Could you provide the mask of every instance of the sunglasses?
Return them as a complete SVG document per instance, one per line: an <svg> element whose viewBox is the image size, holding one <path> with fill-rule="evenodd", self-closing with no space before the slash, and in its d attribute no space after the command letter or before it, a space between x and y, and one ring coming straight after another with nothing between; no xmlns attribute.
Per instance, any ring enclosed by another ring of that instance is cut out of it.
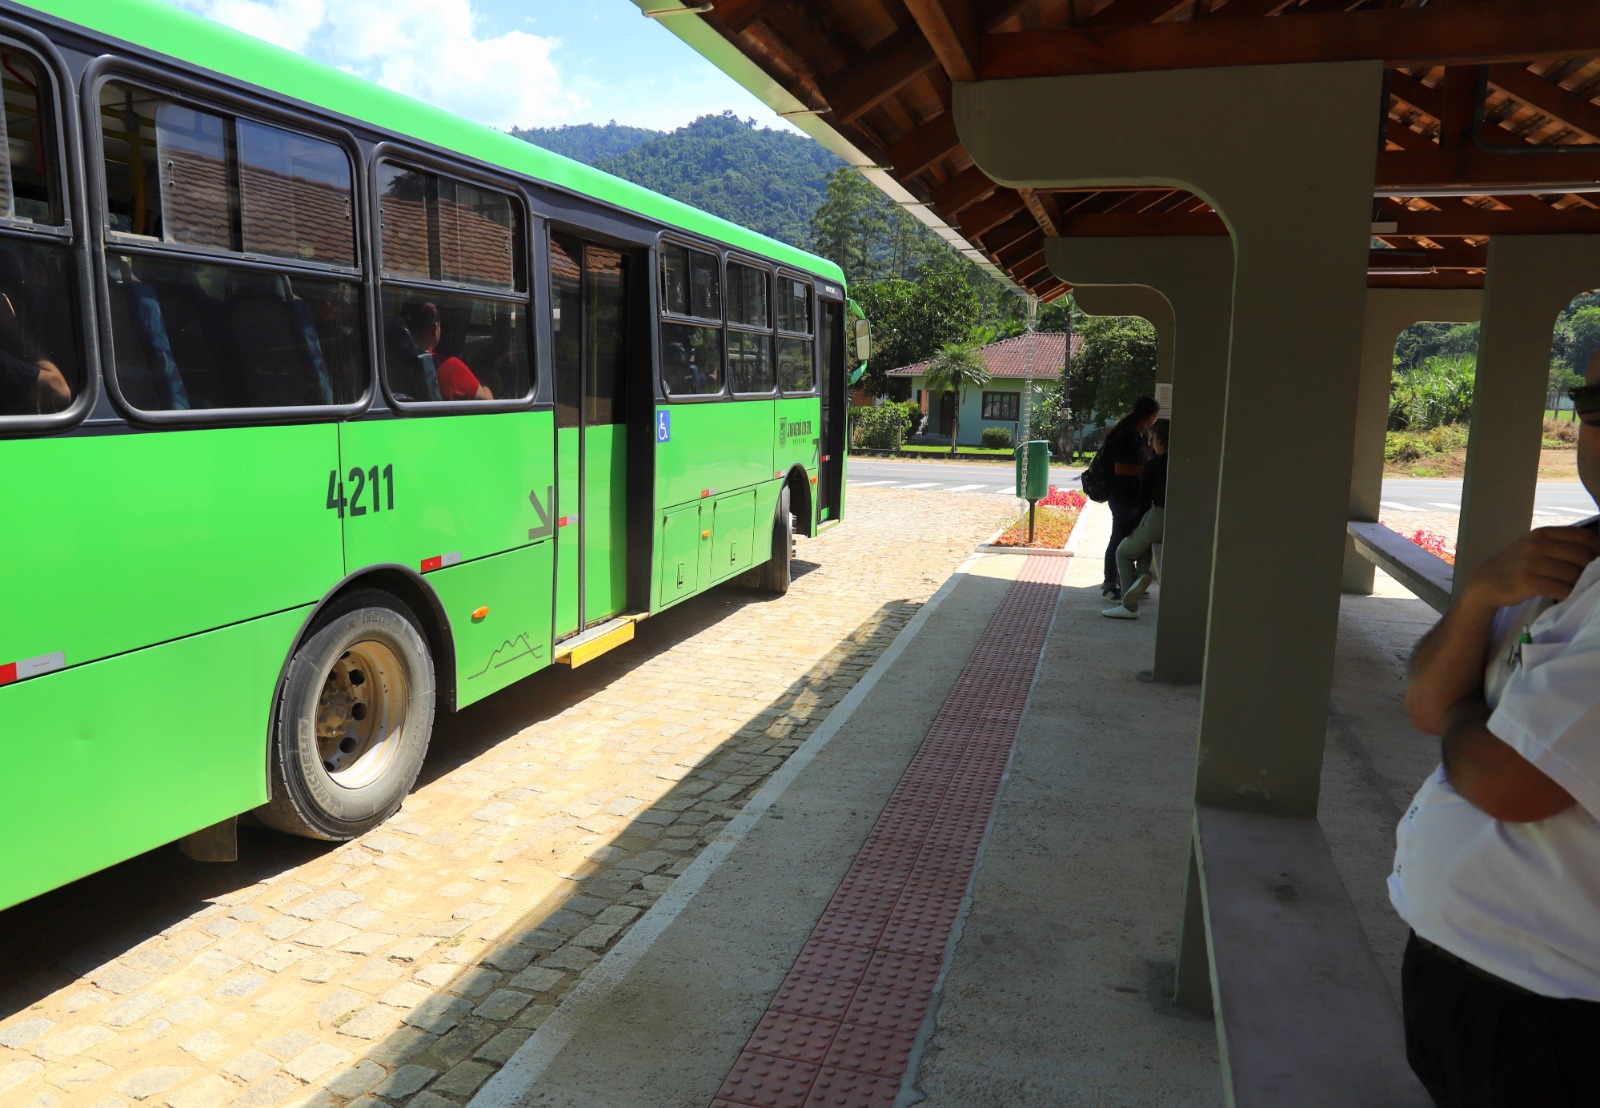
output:
<svg viewBox="0 0 1600 1108"><path fill-rule="evenodd" d="M1572 400L1575 412L1580 419L1587 423L1600 422L1600 383L1574 387L1568 390L1568 396Z"/></svg>

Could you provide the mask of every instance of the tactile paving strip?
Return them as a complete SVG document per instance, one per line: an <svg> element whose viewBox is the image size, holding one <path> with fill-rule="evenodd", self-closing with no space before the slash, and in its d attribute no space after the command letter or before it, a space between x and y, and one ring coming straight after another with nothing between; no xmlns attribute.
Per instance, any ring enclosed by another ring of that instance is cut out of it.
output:
<svg viewBox="0 0 1600 1108"><path fill-rule="evenodd" d="M891 1108L897 1098L918 1030L927 1013L996 798L1065 574L1066 559L1031 556L992 617L936 719L712 1105L717 1108Z"/></svg>

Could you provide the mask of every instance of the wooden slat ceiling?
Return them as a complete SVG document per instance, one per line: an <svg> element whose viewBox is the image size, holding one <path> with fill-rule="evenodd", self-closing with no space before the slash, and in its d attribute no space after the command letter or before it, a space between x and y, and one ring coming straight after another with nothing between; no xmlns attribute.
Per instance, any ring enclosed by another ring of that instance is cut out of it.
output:
<svg viewBox="0 0 1600 1108"><path fill-rule="evenodd" d="M1043 264L1043 239L1051 235L1226 234L1221 219L1193 194L1169 190L1015 190L997 186L974 167L959 142L950 110L953 81L1328 60L1382 59L1387 75L1386 119L1374 121L1375 141L1381 139L1374 190L1374 246L1368 282L1375 286L1472 287L1482 284L1486 238L1495 233L1600 233L1600 2L1593 0L1016 0L714 0L714 10L696 14L766 75L884 170L1017 283L1049 300L1068 290Z"/></svg>

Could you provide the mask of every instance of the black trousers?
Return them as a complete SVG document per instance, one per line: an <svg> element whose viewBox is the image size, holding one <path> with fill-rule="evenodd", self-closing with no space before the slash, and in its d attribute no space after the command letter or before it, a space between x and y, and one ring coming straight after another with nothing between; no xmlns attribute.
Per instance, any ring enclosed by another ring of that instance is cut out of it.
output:
<svg viewBox="0 0 1600 1108"><path fill-rule="evenodd" d="M1124 500L1113 492L1108 501L1112 516L1112 529L1104 559L1104 582L1111 585L1119 585L1119 575L1116 559L1116 550L1121 541L1133 532L1143 515L1137 500Z"/></svg>
<svg viewBox="0 0 1600 1108"><path fill-rule="evenodd" d="M1440 1108L1589 1108L1600 1104L1600 1003L1538 996L1476 969L1412 934L1406 949L1402 970L1405 1033L1408 1061Z"/></svg>

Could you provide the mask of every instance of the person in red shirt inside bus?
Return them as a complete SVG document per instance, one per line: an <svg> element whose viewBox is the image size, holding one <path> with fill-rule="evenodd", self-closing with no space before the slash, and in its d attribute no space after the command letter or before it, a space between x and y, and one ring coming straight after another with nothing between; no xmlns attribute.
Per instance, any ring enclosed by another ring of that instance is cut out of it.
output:
<svg viewBox="0 0 1600 1108"><path fill-rule="evenodd" d="M406 327L421 350L434 358L434 367L442 400L494 400L491 389L484 386L461 359L453 356L441 359L434 353L442 335L441 317L436 303L414 299L401 307L401 316Z"/></svg>

